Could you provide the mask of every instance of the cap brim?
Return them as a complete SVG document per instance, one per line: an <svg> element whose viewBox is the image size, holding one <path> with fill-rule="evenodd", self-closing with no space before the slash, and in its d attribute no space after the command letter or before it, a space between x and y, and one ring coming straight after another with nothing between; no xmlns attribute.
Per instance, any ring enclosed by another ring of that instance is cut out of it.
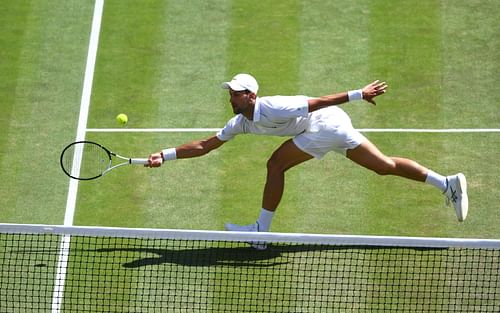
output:
<svg viewBox="0 0 500 313"><path fill-rule="evenodd" d="M246 90L246 88L240 85L233 82L225 82L222 84L222 88L225 89L230 89L236 91L241 91Z"/></svg>

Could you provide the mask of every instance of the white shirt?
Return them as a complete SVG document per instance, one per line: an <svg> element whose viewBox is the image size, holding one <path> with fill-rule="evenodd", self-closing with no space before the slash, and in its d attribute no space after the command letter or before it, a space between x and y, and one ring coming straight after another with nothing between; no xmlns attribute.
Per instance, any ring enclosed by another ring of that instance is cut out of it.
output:
<svg viewBox="0 0 500 313"><path fill-rule="evenodd" d="M304 96L271 96L256 99L254 110L253 120L249 120L240 113L227 122L224 128L217 133L218 140L227 141L233 139L236 135L248 133L262 135L287 136L295 136L305 131L309 124L310 115L308 111L308 97Z"/></svg>

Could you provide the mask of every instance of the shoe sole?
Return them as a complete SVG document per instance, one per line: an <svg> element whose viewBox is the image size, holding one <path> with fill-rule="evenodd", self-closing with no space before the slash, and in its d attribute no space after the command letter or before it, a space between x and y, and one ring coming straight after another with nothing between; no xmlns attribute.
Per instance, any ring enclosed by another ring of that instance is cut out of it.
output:
<svg viewBox="0 0 500 313"><path fill-rule="evenodd" d="M460 172L457 176L459 184L458 185L460 189L461 199L459 207L456 210L457 217L460 222L462 222L466 219L468 212L468 204L467 185L465 176L461 173Z"/></svg>
<svg viewBox="0 0 500 313"><path fill-rule="evenodd" d="M267 248L267 244L263 242L246 242L253 248L257 250L266 250ZM228 231L239 231L241 230L234 229L230 229L234 227L233 226L229 224L226 223L224 226L225 230Z"/></svg>
<svg viewBox="0 0 500 313"><path fill-rule="evenodd" d="M257 250L266 250L267 248L267 244L265 243L258 243L248 242L248 244L250 244L252 248L256 249Z"/></svg>

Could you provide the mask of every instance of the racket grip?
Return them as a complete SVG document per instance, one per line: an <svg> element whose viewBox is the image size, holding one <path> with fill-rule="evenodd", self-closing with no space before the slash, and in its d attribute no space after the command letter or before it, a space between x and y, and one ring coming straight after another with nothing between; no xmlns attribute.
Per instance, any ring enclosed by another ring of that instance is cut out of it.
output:
<svg viewBox="0 0 500 313"><path fill-rule="evenodd" d="M145 164L149 164L149 160L144 158L131 158L130 160L129 158L129 163L132 164L141 164L141 165Z"/></svg>

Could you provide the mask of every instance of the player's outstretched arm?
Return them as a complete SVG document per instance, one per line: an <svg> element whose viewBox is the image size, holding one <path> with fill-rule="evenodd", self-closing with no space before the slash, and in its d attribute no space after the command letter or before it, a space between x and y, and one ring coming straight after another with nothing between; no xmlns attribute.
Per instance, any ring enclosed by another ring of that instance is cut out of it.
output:
<svg viewBox="0 0 500 313"><path fill-rule="evenodd" d="M376 104L373 99L377 96L383 94L386 90L388 86L385 82L381 82L377 80L367 85L362 89L348 91L329 95L316 98L312 98L308 100L309 108L309 113L329 106L338 105L345 103L349 101L360 100L365 100L375 105Z"/></svg>
<svg viewBox="0 0 500 313"><path fill-rule="evenodd" d="M144 166L148 167L158 167L162 165L164 161L177 159L198 157L206 154L213 150L218 148L226 142L217 138L217 136L213 136L206 139L200 140L195 141L181 145L175 148L166 149L152 154L148 157L149 163Z"/></svg>

